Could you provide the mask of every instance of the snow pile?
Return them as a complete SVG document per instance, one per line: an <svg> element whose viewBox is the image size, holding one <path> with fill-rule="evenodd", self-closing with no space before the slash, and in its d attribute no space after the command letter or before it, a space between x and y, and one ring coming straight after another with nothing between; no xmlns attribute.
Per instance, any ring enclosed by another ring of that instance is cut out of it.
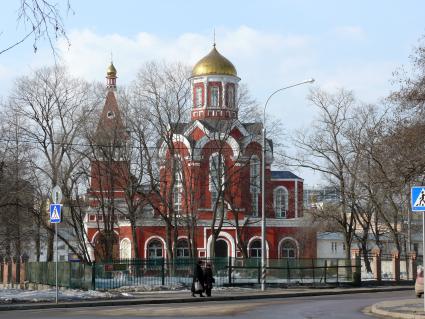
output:
<svg viewBox="0 0 425 319"><path fill-rule="evenodd" d="M0 289L0 303L31 302L49 302L55 300L56 293L56 289L35 290L7 289ZM133 297L129 294L116 294L108 292L94 291L90 290L88 291L69 289L65 290L59 290L59 300L62 301L90 300L97 299L101 299L124 298Z"/></svg>
<svg viewBox="0 0 425 319"><path fill-rule="evenodd" d="M168 286L156 285L142 284L131 286L121 286L121 287L109 290L109 291L120 292L160 292L181 291L188 290L189 288L188 284L182 283L177 283Z"/></svg>

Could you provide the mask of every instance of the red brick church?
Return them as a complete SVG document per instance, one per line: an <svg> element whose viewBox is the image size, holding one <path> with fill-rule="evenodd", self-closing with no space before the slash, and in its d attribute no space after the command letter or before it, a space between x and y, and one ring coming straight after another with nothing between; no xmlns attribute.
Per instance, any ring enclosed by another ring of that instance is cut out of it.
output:
<svg viewBox="0 0 425 319"><path fill-rule="evenodd" d="M261 257L261 251L261 148L261 123L241 123L238 119L238 112L236 100L240 78L233 64L218 52L214 44L213 49L193 67L190 81L192 96L191 121L177 125L172 137L172 150L164 140L159 149L159 156L163 161L159 175L161 193L169 193L172 200L171 208L160 204L155 210L148 199L139 209L143 217L134 232L126 218L114 217L113 233L114 237L113 254L115 258L134 258L133 237L137 240L138 253L141 258L167 258L170 250L167 246L165 222L161 216L168 208L174 214L173 227L180 228L176 237L171 241L174 257L189 257L189 247L199 257ZM273 145L271 140L267 140L266 151L266 248L268 258L316 258L316 233L307 226L303 218L303 179L288 171L273 171L271 167L273 160ZM90 186L87 196L92 203L84 219L93 258L99 258L96 252L106 231L101 220L109 217L100 211L99 195L107 199L112 196L116 202L124 201L124 190L119 187L130 177L130 173L122 173L116 178L107 178L101 173L107 168L106 157L100 154L91 160L91 175ZM107 89L105 105L102 111L95 136L98 144L104 143L106 138L111 140L110 132L115 132L113 138L125 144L129 138L116 96L116 71L112 62L107 71ZM129 162L116 155L115 166L123 168L121 172L128 172ZM193 226L192 230L179 222L189 218L190 213ZM217 234L212 235L217 228Z"/></svg>

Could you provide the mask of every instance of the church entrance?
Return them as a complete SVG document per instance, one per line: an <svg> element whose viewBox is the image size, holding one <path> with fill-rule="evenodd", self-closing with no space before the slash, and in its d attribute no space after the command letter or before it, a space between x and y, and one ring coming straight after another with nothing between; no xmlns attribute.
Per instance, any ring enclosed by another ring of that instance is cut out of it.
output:
<svg viewBox="0 0 425 319"><path fill-rule="evenodd" d="M222 239L218 239L215 245L215 257L223 257L227 258L228 256L228 245L226 240Z"/></svg>

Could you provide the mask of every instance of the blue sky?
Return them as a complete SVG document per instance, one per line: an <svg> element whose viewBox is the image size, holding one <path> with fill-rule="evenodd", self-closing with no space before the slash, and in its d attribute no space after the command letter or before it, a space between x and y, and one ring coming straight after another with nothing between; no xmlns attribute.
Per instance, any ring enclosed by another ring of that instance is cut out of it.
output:
<svg viewBox="0 0 425 319"><path fill-rule="evenodd" d="M391 79L393 70L409 63L408 58L421 36L425 34L424 13L425 1L325 1L255 1L148 1L70 0L74 14L65 15L64 20L71 43L70 49L60 41L58 47L64 62L68 64L73 74L91 81L102 81L112 50L119 77L119 84L129 84L143 63L152 60L179 61L192 65L210 51L215 27L217 47L236 67L243 82L247 84L252 94L260 103L264 103L270 93L276 89L312 77L316 79L316 85L328 90L342 87L353 90L356 96L364 102L375 103L388 94L392 88ZM13 79L43 65L50 65L54 61L45 43L41 43L37 54L32 53L32 41L28 42L0 56L0 96L5 96L13 83ZM315 115L306 98L308 87L297 87L276 96L271 100L268 112L271 116L281 118L289 132L309 126ZM0 47L4 47L25 31L17 27L16 13L20 0L2 2ZM304 171L299 172L309 185L320 182L320 177ZM65 0L59 3L64 6Z"/></svg>

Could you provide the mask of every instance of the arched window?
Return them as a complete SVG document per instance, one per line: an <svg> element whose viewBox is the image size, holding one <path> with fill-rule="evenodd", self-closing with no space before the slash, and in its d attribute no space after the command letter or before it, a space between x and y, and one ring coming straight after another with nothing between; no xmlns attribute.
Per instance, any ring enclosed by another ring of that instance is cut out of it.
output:
<svg viewBox="0 0 425 319"><path fill-rule="evenodd" d="M282 186L280 186L274 190L274 208L276 216L276 218L285 218L287 217L288 203L288 192L286 188Z"/></svg>
<svg viewBox="0 0 425 319"><path fill-rule="evenodd" d="M184 258L189 257L189 248L188 241L185 239L179 239L176 246L176 254L177 258Z"/></svg>
<svg viewBox="0 0 425 319"><path fill-rule="evenodd" d="M219 87L217 86L210 86L210 107L216 108L219 107Z"/></svg>
<svg viewBox="0 0 425 319"><path fill-rule="evenodd" d="M162 258L163 256L163 252L162 243L158 240L155 239L148 243L148 257L149 259Z"/></svg>
<svg viewBox="0 0 425 319"><path fill-rule="evenodd" d="M174 176L173 198L173 204L174 212L176 216L181 216L182 210L182 169L180 160L178 158L174 160L174 171L175 169Z"/></svg>
<svg viewBox="0 0 425 319"><path fill-rule="evenodd" d="M120 259L130 259L131 257L131 243L129 239L127 238L125 238L121 240L120 247Z"/></svg>
<svg viewBox="0 0 425 319"><path fill-rule="evenodd" d="M281 247L281 251L280 252L281 258L287 258L292 259L297 258L297 247L295 243L291 240L286 240L282 243Z"/></svg>
<svg viewBox="0 0 425 319"><path fill-rule="evenodd" d="M226 93L227 97L227 107L229 108L233 108L235 105L235 88L233 84L229 84L227 87Z"/></svg>
<svg viewBox="0 0 425 319"><path fill-rule="evenodd" d="M250 189L251 195L252 201L251 199L252 214L254 217L258 216L258 199L260 191L260 162L257 156L253 156L250 161Z"/></svg>
<svg viewBox="0 0 425 319"><path fill-rule="evenodd" d="M201 86L197 86L195 90L195 107L198 108L202 107L203 103L203 88Z"/></svg>
<svg viewBox="0 0 425 319"><path fill-rule="evenodd" d="M249 256L253 258L261 258L261 240L254 240L251 244L249 248Z"/></svg>
<svg viewBox="0 0 425 319"><path fill-rule="evenodd" d="M224 157L218 153L213 153L210 158L210 175L209 188L211 195L211 208L215 205L218 197L219 191L224 189L225 174Z"/></svg>

